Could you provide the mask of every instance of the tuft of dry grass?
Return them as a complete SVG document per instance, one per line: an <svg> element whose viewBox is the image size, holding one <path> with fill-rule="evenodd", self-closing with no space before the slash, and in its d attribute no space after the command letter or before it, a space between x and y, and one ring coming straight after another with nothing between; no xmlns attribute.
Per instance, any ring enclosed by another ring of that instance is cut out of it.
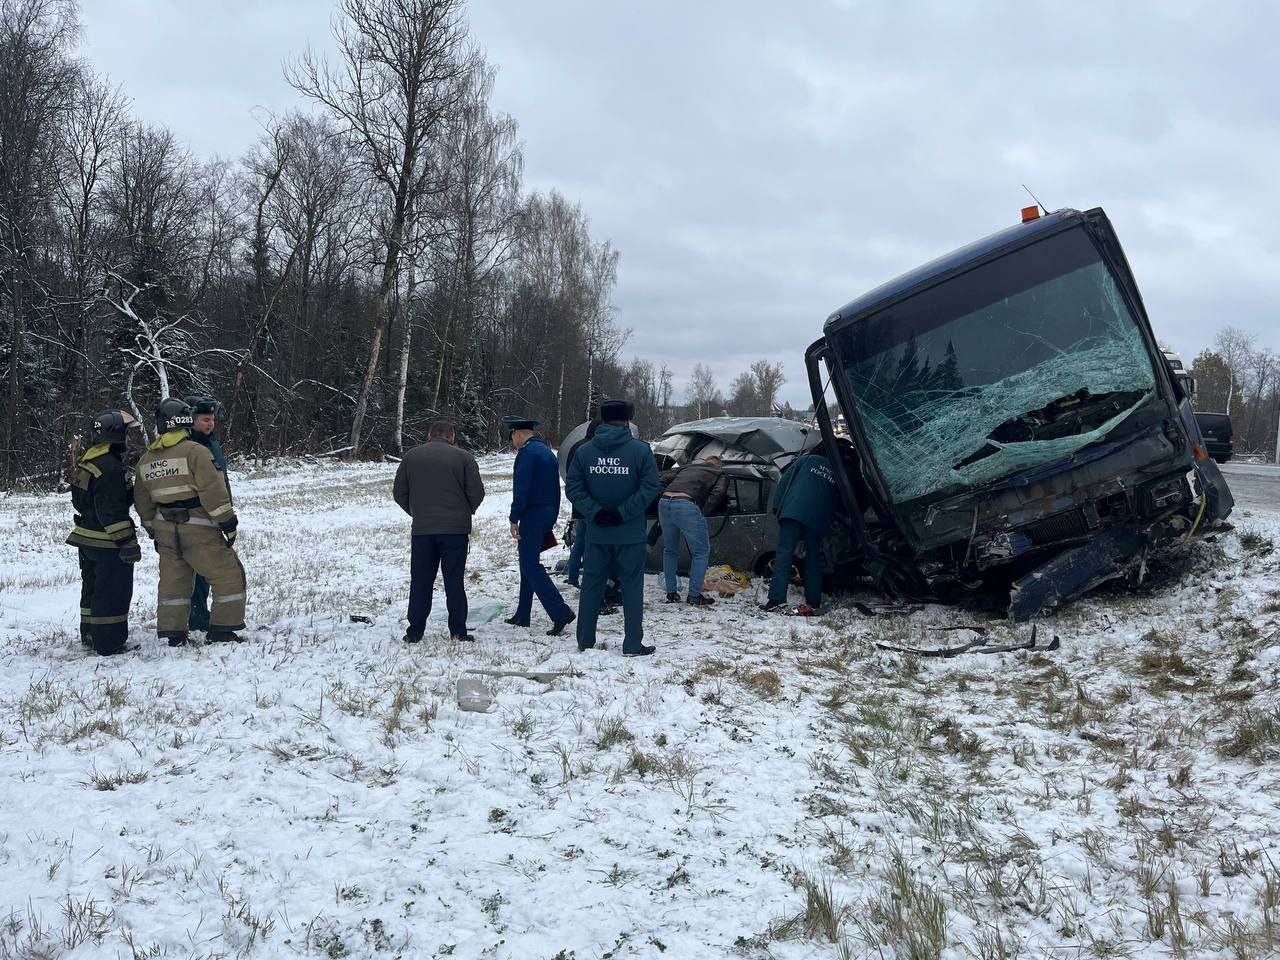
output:
<svg viewBox="0 0 1280 960"><path fill-rule="evenodd" d="M1236 716L1231 735L1221 746L1221 751L1226 757L1248 759L1260 764L1280 756L1280 707L1269 710L1243 710Z"/></svg>
<svg viewBox="0 0 1280 960"><path fill-rule="evenodd" d="M782 687L782 681L777 671L769 668L739 671L735 676L739 683L762 699L773 699L780 695Z"/></svg>

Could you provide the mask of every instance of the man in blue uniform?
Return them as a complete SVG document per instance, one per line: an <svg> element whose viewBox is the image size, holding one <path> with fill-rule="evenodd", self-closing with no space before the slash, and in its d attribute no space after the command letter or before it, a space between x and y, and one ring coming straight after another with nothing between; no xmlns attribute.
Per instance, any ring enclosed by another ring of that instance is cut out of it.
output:
<svg viewBox="0 0 1280 960"><path fill-rule="evenodd" d="M216 399L205 396L186 397L186 403L192 408L193 422L190 438L209 449L216 468L222 475L227 488L228 499L231 503L231 494L224 452L218 439L214 435L221 406ZM209 583L197 573L194 580L189 619L189 630L207 632L210 626L209 595Z"/></svg>
<svg viewBox="0 0 1280 960"><path fill-rule="evenodd" d="M797 614L814 616L821 604L822 576L821 545L834 517L837 494L833 469L827 457L819 453L811 453L798 458L784 472L773 497L772 508L778 518L779 534L769 595L763 610L770 611L785 605L791 568L797 544L803 543L805 551L804 582L805 604L796 609Z"/></svg>
<svg viewBox="0 0 1280 960"><path fill-rule="evenodd" d="M512 506L510 516L511 532L518 544L520 579L519 597L515 615L505 622L517 626L530 626L532 599L536 595L553 624L547 635L559 636L575 616L554 585L540 558L544 543L556 524L560 505L560 482L556 456L536 432L540 421L507 417L504 422L517 453L514 469Z"/></svg>
<svg viewBox="0 0 1280 960"><path fill-rule="evenodd" d="M621 583L624 615L624 656L653 655L655 647L643 644L643 583L646 529L645 511L659 491L658 470L649 445L633 437L629 425L634 413L633 404L622 400L605 400L601 405L602 424L593 438L575 453L566 478L566 494L587 523L587 544L583 567L577 633L579 651L594 647L597 620L607 577L614 574Z"/></svg>

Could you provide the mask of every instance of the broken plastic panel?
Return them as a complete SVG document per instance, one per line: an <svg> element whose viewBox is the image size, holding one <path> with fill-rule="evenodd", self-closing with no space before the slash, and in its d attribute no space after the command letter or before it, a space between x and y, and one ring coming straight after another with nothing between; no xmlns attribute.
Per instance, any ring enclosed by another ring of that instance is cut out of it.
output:
<svg viewBox="0 0 1280 960"><path fill-rule="evenodd" d="M969 487L1063 458L1103 438L1152 395L1156 385L1149 350L1111 275L1087 241L1069 234L1015 254L1023 260L1012 266L1008 257L928 290L852 327L846 372L869 445L894 503L908 501L956 485ZM1007 292L1010 271L1020 270L1025 288L991 302L982 303L984 287L999 279ZM1033 249L1044 263L1026 262ZM1011 423L1020 439L1010 442ZM1035 439L1038 432L1052 435L1051 439ZM956 315L956 306L973 308ZM1052 425L1060 415L1071 419ZM1071 432L1062 437L1064 422Z"/></svg>

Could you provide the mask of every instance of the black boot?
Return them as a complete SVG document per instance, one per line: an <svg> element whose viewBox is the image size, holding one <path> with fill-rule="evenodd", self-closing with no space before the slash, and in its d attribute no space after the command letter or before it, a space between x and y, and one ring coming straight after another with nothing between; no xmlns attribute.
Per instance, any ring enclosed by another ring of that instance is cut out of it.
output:
<svg viewBox="0 0 1280 960"><path fill-rule="evenodd" d="M680 602L680 595L676 592L670 591L666 593L665 600L666 603L676 603Z"/></svg>
<svg viewBox="0 0 1280 960"><path fill-rule="evenodd" d="M526 627L530 626L530 622L527 620L523 620L514 615L513 617L505 619L504 622L509 625L521 627Z"/></svg>
<svg viewBox="0 0 1280 960"><path fill-rule="evenodd" d="M238 643L242 642L242 638L236 633L230 630L213 628L208 631L206 637L206 643L212 643L233 642Z"/></svg>
<svg viewBox="0 0 1280 960"><path fill-rule="evenodd" d="M173 631L164 633L159 635L167 639L169 647L177 647L187 645L189 641L189 635L186 631L180 632Z"/></svg>
<svg viewBox="0 0 1280 960"><path fill-rule="evenodd" d="M576 619L576 615L570 610L564 618L554 620L552 629L545 633L549 636L560 636L563 632L566 626Z"/></svg>

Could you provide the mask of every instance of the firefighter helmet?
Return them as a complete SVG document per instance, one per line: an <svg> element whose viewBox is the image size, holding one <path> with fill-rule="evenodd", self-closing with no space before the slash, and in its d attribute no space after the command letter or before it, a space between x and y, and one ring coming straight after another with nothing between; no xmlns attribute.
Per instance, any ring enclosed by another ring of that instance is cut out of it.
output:
<svg viewBox="0 0 1280 960"><path fill-rule="evenodd" d="M141 423L128 412L117 409L103 410L94 415L91 425L91 439L95 443L124 444L129 430L141 427Z"/></svg>
<svg viewBox="0 0 1280 960"><path fill-rule="evenodd" d="M161 401L156 409L155 416L158 433L166 433L174 430L185 429L190 430L193 425L193 416L191 407L182 399L170 397Z"/></svg>

